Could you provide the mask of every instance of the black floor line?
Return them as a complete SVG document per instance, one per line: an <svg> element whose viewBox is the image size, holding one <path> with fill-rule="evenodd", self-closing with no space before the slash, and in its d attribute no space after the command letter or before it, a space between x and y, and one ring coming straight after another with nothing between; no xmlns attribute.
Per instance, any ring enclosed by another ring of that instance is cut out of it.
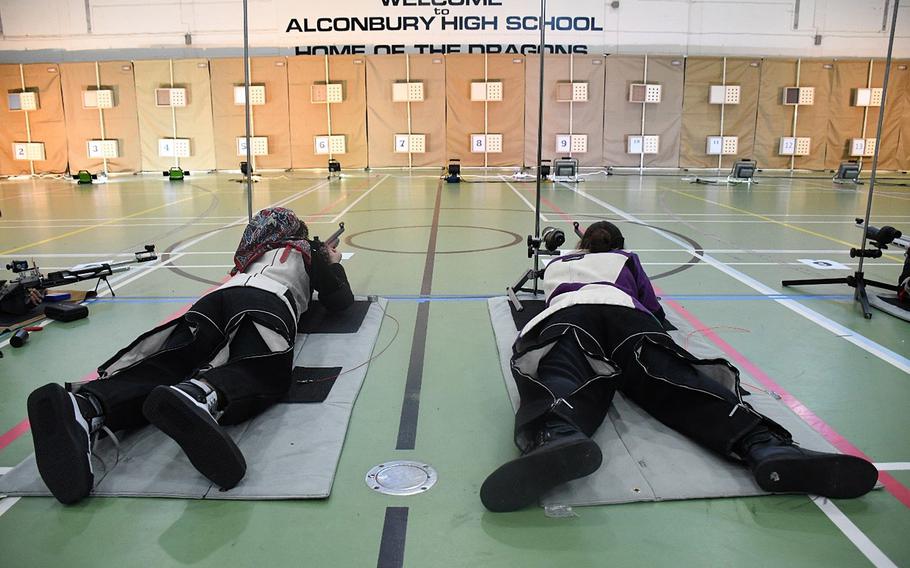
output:
<svg viewBox="0 0 910 568"><path fill-rule="evenodd" d="M415 446L420 396L426 346L426 336L428 323L430 304L425 302L419 304L413 337L399 427L396 450L413 450ZM420 294L431 294L442 195L442 180L437 185L433 218L427 248L426 258Z"/></svg>
<svg viewBox="0 0 910 568"><path fill-rule="evenodd" d="M409 509L405 507L387 507L385 517L381 539L377 568L402 568L404 561L404 555L406 539L408 515Z"/></svg>

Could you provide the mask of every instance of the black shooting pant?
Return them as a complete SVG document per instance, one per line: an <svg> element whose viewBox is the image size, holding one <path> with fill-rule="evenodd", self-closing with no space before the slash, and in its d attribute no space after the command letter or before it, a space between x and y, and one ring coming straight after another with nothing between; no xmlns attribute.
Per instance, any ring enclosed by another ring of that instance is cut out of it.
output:
<svg viewBox="0 0 910 568"><path fill-rule="evenodd" d="M273 293L251 287L232 287L214 291L199 299L186 314L141 336L99 369L102 378L85 384L80 391L92 394L101 403L106 426L112 430L131 429L148 424L142 413L142 406L149 393L158 385L172 385L192 378L205 380L215 388L224 412L218 422L225 424L236 424L257 415L285 396L291 384L296 322L285 302ZM289 348L275 351L263 339L256 323L281 335L287 342ZM125 360L133 362L104 376L106 368ZM152 353L141 352L149 342L166 335L166 341L156 341Z"/></svg>
<svg viewBox="0 0 910 568"><path fill-rule="evenodd" d="M638 310L617 306L586 306L569 307L550 317L540 328L545 330L537 340L539 344L555 340L554 346L538 363L536 380L517 380L522 403L516 416L516 443L525 451L532 431L549 417L555 415L571 423L589 436L593 435L604 419L616 390L621 392L661 422L706 447L730 457L734 443L760 423L789 440L789 433L777 424L756 412L740 398L738 370L723 359L700 360L674 343L654 318ZM600 353L620 372L616 375L597 378L584 352L592 355Z"/></svg>

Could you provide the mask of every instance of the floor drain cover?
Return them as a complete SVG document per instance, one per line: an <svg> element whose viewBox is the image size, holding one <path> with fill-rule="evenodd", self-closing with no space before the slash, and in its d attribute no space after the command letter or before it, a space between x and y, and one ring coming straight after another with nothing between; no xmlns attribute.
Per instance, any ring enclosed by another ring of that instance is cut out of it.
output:
<svg viewBox="0 0 910 568"><path fill-rule="evenodd" d="M421 462L407 461L391 461L373 467L368 473L365 479L366 484L373 490L380 493L391 495L413 495L427 491L435 484L438 478L437 473L434 468Z"/></svg>

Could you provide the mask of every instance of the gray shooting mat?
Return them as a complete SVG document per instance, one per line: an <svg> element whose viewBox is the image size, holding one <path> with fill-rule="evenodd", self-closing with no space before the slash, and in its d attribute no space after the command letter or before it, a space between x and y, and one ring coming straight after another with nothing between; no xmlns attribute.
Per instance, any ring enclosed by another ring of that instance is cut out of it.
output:
<svg viewBox="0 0 910 568"><path fill-rule="evenodd" d="M95 476L94 496L168 497L194 499L225 499L248 500L324 498L329 496L355 401L364 380L385 312L387 299L359 298L347 317L356 318L355 333L345 333L337 318L302 327L312 332L298 335L295 346L295 377L303 381L308 373L320 387L326 375L337 376L329 392L324 387L315 395L318 400L327 394L324 401L316 403L279 403L255 418L227 429L245 456L248 469L244 478L234 489L223 491L213 485L194 468L175 442L151 426L118 435L120 439L119 459L113 442L106 437L96 445L93 463ZM40 478L32 455L0 478L0 494L23 496L50 495Z"/></svg>
<svg viewBox="0 0 910 568"><path fill-rule="evenodd" d="M555 489L541 499L542 506L577 506L613 504L635 502L763 495L767 494L755 482L747 468L727 460L704 448L656 420L617 391L606 419L593 437L603 451L604 461L600 469L592 475L568 483ZM744 399L757 410L787 428L802 447L819 451L836 452L834 447L782 403L767 392L743 385L751 394ZM488 306L500 356L501 368L513 409L518 409L519 397L509 366L513 343L518 334L506 296L489 299ZM676 342L698 357L714 358L724 356L718 349L707 342L684 320L674 313L668 313L668 319L678 330L669 332ZM743 382L757 384L756 380L742 375Z"/></svg>

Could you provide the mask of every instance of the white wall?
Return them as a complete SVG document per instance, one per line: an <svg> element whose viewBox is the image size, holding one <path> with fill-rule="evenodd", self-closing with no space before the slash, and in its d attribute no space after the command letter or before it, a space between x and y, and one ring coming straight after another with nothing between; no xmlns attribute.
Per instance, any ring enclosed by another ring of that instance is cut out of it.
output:
<svg viewBox="0 0 910 568"><path fill-rule="evenodd" d="M617 53L644 52L695 55L701 54L830 57L883 56L886 48L885 9L894 0L621 0L615 9L609 0L548 0L548 14L588 18L604 31L548 32L548 43L583 45L589 53ZM358 45L371 54L377 45L396 45L413 52L416 45L456 44L464 52L469 44L537 44L540 35L534 31L504 31L503 26L507 16L532 16L539 11L539 0L249 0L251 46L275 52L292 54L296 45ZM15 60L27 49L71 52L109 50L111 58L141 50L144 55L174 55L186 50L185 34L192 34L192 48L236 51L241 44L242 14L240 0L0 0L0 59ZM434 18L427 31L285 32L292 17L303 25L305 19L367 17L389 18L410 17ZM440 8L450 10L449 16L498 16L500 29L473 32L441 30ZM898 57L910 57L910 0L905 0L900 12L895 52ZM461 6L466 2L493 2L493 6ZM78 53L68 53L62 59L79 58ZM821 45L814 45L815 35L821 35Z"/></svg>

